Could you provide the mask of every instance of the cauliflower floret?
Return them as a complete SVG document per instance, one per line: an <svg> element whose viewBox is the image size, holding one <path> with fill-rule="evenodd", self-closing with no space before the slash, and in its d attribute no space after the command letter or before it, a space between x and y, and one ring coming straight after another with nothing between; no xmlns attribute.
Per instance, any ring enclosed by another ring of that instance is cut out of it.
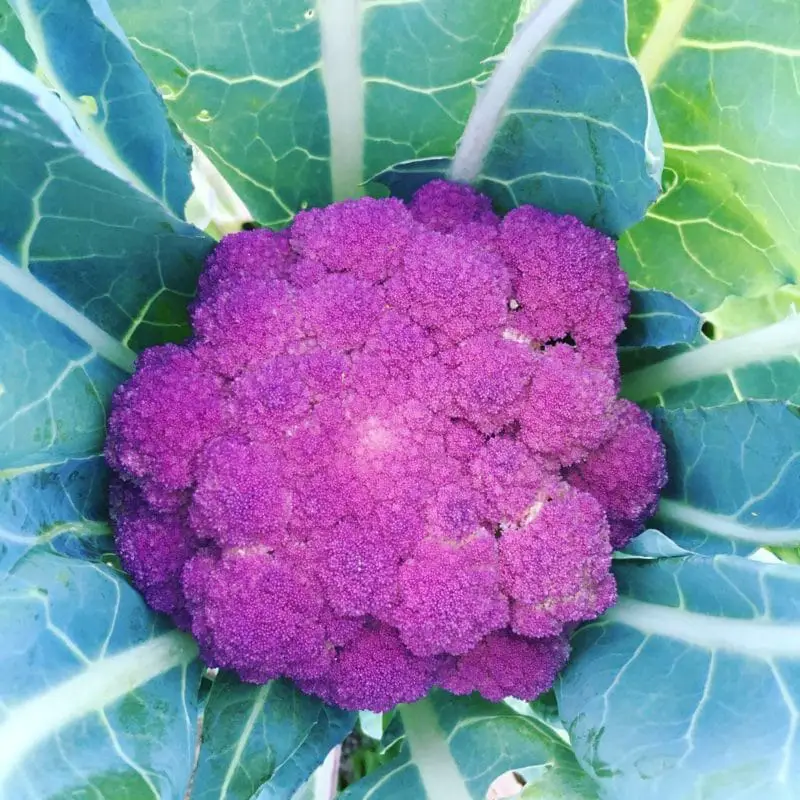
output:
<svg viewBox="0 0 800 800"><path fill-rule="evenodd" d="M226 237L209 257L191 313L195 336L185 344L153 348L140 357L135 375L114 394L106 452L116 477L112 512L122 563L151 606L194 634L207 664L233 670L249 682L288 676L305 690L344 708L381 710L422 697L433 685L498 700L509 695L531 699L551 686L569 651L565 638L573 625L601 614L615 599L610 550L641 529L664 481L664 451L644 412L617 398L619 379L614 343L627 309L627 286L611 240L576 221L526 207L498 219L487 198L464 186L436 180L421 189L408 208L398 200L360 199L300 213L286 232L251 231Z"/></svg>
<svg viewBox="0 0 800 800"><path fill-rule="evenodd" d="M182 574L182 586L192 622L192 632L199 642L202 655L214 665L236 671L246 681L261 683L288 674L296 678L317 678L330 668L333 649L327 645L323 598L313 578L306 571L301 552L294 550L274 551L265 546L256 545L248 548L230 548L217 557L203 551L189 560Z"/></svg>
<svg viewBox="0 0 800 800"><path fill-rule="evenodd" d="M138 359L134 376L116 389L113 398L105 454L109 465L123 477L135 482L151 502L158 506L170 506L180 502L178 491L186 489L194 482L196 460L204 445L224 429L223 381L191 349L174 345L165 345L148 349Z"/></svg>
<svg viewBox="0 0 800 800"><path fill-rule="evenodd" d="M569 336L579 345L603 346L613 350L615 339L623 329L625 315L629 312L628 283L625 273L620 269L614 242L603 234L586 226L574 217L556 215L528 205L512 211L504 218L499 239L500 249L515 272L514 281L515 299L520 306L514 316L514 327L539 342L562 339Z"/></svg>
<svg viewBox="0 0 800 800"><path fill-rule="evenodd" d="M461 657L450 668L443 671L441 686L455 694L464 695L477 691L488 699L497 702L511 696L530 698L535 697L551 688L557 674L566 661L570 649L565 636L535 639L528 639L504 630L489 634L477 646Z"/></svg>
<svg viewBox="0 0 800 800"><path fill-rule="evenodd" d="M558 635L566 624L595 618L612 605L616 598L616 586L610 573L611 557L608 523L600 504L590 495L568 487L560 487L550 498L532 511L533 520L508 531L501 538L499 550L503 588L512 601L511 628L518 634L535 638Z"/></svg>
<svg viewBox="0 0 800 800"><path fill-rule="evenodd" d="M433 686L442 661L441 657L421 658L415 656L403 645L396 630L386 625L370 625L341 648L326 678L319 680L305 680L301 677L297 682L301 689L319 696L324 700L340 707L354 709L363 708L386 711L401 702L411 702L425 695Z"/></svg>
<svg viewBox="0 0 800 800"><path fill-rule="evenodd" d="M504 627L508 621L508 601L500 589L495 540L489 533L480 532L459 541L436 539L425 539L401 566L399 577L399 599L393 619L405 644L415 655L424 656L442 654L460 655L469 651L491 631Z"/></svg>
<svg viewBox="0 0 800 800"><path fill-rule="evenodd" d="M616 427L611 437L590 454L587 459L567 472L566 477L572 485L592 494L605 510L610 525L611 541L614 548L623 548L643 527L645 522L656 510L659 493L666 483L666 457L663 443L651 424L648 414L630 401L619 400L616 407Z"/></svg>

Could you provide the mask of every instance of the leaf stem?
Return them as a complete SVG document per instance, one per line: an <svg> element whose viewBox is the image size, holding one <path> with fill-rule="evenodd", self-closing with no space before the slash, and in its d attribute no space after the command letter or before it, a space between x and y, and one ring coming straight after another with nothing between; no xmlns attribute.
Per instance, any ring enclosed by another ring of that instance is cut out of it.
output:
<svg viewBox="0 0 800 800"><path fill-rule="evenodd" d="M425 698L411 705L401 704L398 709L403 725L412 761L418 770L425 793L424 797L434 800L445 798L449 800L472 800L472 796L466 787L464 777L454 759L439 723L433 704L429 698Z"/></svg>
<svg viewBox="0 0 800 800"><path fill-rule="evenodd" d="M737 618L688 610L684 607L667 606L622 596L606 614L601 621L625 624L649 636L664 636L705 650L721 650L759 658L797 658L800 654L800 626L795 623L784 621L774 621L766 617L747 617ZM795 568L784 564L762 565L753 568L765 575L771 572L780 576L794 575Z"/></svg>
<svg viewBox="0 0 800 800"><path fill-rule="evenodd" d="M656 521L688 526L697 530L734 540L750 542L765 546L786 546L800 543L800 528L768 528L745 524L734 516L719 514L695 507L686 502L662 498L656 515Z"/></svg>
<svg viewBox="0 0 800 800"><path fill-rule="evenodd" d="M30 272L14 265L0 255L0 285L4 285L49 316L66 327L82 340L100 356L110 363L127 372L132 372L136 354L129 348L113 337L52 291L35 279Z"/></svg>

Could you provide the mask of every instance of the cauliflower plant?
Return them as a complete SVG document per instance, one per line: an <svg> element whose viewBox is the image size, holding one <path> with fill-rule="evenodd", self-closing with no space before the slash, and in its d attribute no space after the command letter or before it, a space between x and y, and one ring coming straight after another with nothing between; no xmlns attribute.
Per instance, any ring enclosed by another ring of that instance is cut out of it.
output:
<svg viewBox="0 0 800 800"><path fill-rule="evenodd" d="M136 373L114 396L106 453L118 477L111 494L120 559L149 603L196 637L206 662L258 683L286 675L305 691L343 708L382 710L417 699L436 684L461 695L475 691L494 701L510 695L531 699L550 687L568 655L568 632L581 621L593 619L616 601L610 554L641 530L665 481L664 450L644 411L616 396L620 385L615 343L628 310L628 286L612 240L571 218L524 206L499 219L485 197L466 187L435 180L421 189L408 207L396 199L360 199L300 213L289 229L247 231L225 237L208 260L191 313L194 335L186 344L154 347L140 357Z"/></svg>

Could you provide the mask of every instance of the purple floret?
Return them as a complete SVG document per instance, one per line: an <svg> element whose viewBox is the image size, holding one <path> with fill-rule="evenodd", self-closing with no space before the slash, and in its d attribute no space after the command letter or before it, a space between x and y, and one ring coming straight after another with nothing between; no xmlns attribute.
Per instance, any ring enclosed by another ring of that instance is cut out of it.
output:
<svg viewBox="0 0 800 800"><path fill-rule="evenodd" d="M343 708L388 711L398 703L414 701L425 695L434 684L442 659L415 657L401 642L396 630L386 625L366 629L342 648L326 679L305 681L301 678L298 682L301 689L317 695L327 702Z"/></svg>
<svg viewBox="0 0 800 800"><path fill-rule="evenodd" d="M454 414L474 424L482 433L489 434L496 433L519 418L523 407L529 400L529 387L532 379L537 358L535 353L524 344L490 334L484 334L463 342L456 348L453 369Z"/></svg>
<svg viewBox="0 0 800 800"><path fill-rule="evenodd" d="M614 405L616 394L616 382L607 373L584 361L580 351L565 344L559 344L546 349L536 360L532 368L529 394L520 414L522 423L521 438L532 451L554 459L563 467L581 460L608 438L615 424Z"/></svg>
<svg viewBox="0 0 800 800"><path fill-rule="evenodd" d="M321 209L314 209L297 214L291 229L291 240L294 250L303 257L321 264L332 272L350 272L355 276L371 282L382 280L399 268L403 258L406 243L415 232L409 212L401 201L395 199L379 200L364 198L357 201L349 200Z"/></svg>
<svg viewBox="0 0 800 800"><path fill-rule="evenodd" d="M402 541L394 540L378 519L361 520L350 518L341 521L312 540L318 571L319 579L325 590L325 595L335 613L346 618L380 615L395 599L397 592L397 575L403 555Z"/></svg>
<svg viewBox="0 0 800 800"><path fill-rule="evenodd" d="M427 231L423 231L408 244L403 269L387 284L387 301L423 327L435 332L444 345L458 344L466 338L483 330L497 330L505 322L510 291L510 275L499 254L493 250L476 247L474 243L456 236Z"/></svg>
<svg viewBox="0 0 800 800"><path fill-rule="evenodd" d="M539 342L571 336L578 344L613 347L615 339L623 329L625 315L629 312L628 284L626 274L620 269L615 244L609 237L584 225L573 216L558 216L527 205L512 211L504 218L500 238L500 247L508 262L516 269L515 294L520 307L515 316L515 327Z"/></svg>
<svg viewBox="0 0 800 800"><path fill-rule="evenodd" d="M294 256L289 244L289 236L283 231L278 233L265 229L239 232L235 237L227 237L221 241L209 256L198 283L198 300L203 301L236 283L247 283L254 280L269 279L286 279L291 272Z"/></svg>
<svg viewBox="0 0 800 800"><path fill-rule="evenodd" d="M518 634L535 638L558 635L566 624L592 619L602 613L616 601L616 585L610 573L611 553L608 524L602 507L591 495L565 486L531 512L532 521L505 532L499 544L502 581L505 592L512 600L511 627Z"/></svg>
<svg viewBox="0 0 800 800"><path fill-rule="evenodd" d="M363 198L301 213L284 232L250 231L225 237L208 259L191 312L194 335L186 344L155 347L140 356L135 374L113 397L106 452L116 476L112 511L122 563L151 606L194 634L205 662L258 684L280 676L342 708L382 710L418 699L435 685L460 694L476 691L495 701L509 695L530 700L551 686L568 653L567 634L576 624L599 616L616 598L610 551L641 529L665 480L663 448L645 413L618 398L619 372L614 344L627 310L627 283L611 240L571 219L524 206L500 220L487 198L468 187L436 180L421 189L411 203Z"/></svg>
<svg viewBox="0 0 800 800"><path fill-rule="evenodd" d="M203 360L224 377L233 377L252 366L262 364L286 352L302 338L296 290L283 280L254 279L249 281L226 285L206 299L195 302L192 311L192 324L198 339L197 350Z"/></svg>
<svg viewBox="0 0 800 800"><path fill-rule="evenodd" d="M521 519L532 504L545 498L558 482L558 472L544 460L530 451L522 441L512 436L496 436L488 439L475 454L470 466L475 484L482 492L488 501L489 515L505 523Z"/></svg>
<svg viewBox="0 0 800 800"><path fill-rule="evenodd" d="M619 400L617 406L616 429L609 439L596 450L582 463L576 466L565 475L571 484L593 495L606 511L611 531L611 542L614 548L622 548L632 538L643 530L645 522L656 510L659 494L667 481L665 449L662 441L652 426L648 414L628 400Z"/></svg>
<svg viewBox="0 0 800 800"><path fill-rule="evenodd" d="M478 692L488 699L497 702L511 696L533 698L550 689L559 670L564 666L570 651L565 637L527 639L507 631L490 633L472 650L458 659L454 666L447 670L441 686L455 694L462 695Z"/></svg>
<svg viewBox="0 0 800 800"><path fill-rule="evenodd" d="M485 532L479 532L469 538L456 541L429 539L422 542L404 563L399 574L400 597L393 619L405 644L416 656L427 656L442 654L462 655L472 649L491 631L505 627L508 621L508 600L500 591L495 539Z"/></svg>
<svg viewBox="0 0 800 800"><path fill-rule="evenodd" d="M206 539L224 548L258 544L276 547L285 540L288 522L291 515L292 496L283 471L283 459L279 451L260 442L253 442L244 437L231 435L213 440L205 449L198 462L195 486L188 514L189 521L199 540Z"/></svg>
<svg viewBox="0 0 800 800"><path fill-rule="evenodd" d="M117 548L122 566L140 588L148 604L155 610L173 616L181 628L189 628L189 620L181 587L181 576L184 565L193 554L193 546L189 529L181 514L156 512L131 485L116 480L112 485L110 493L111 516L115 524Z"/></svg>
<svg viewBox="0 0 800 800"><path fill-rule="evenodd" d="M410 208L414 218L429 228L444 233L467 230L476 230L476 226L484 226L492 231L497 227L499 220L492 210L491 202L488 197L479 194L466 185L452 183L442 180L434 180L422 187L413 198Z"/></svg>
<svg viewBox="0 0 800 800"><path fill-rule="evenodd" d="M110 466L124 477L136 483L148 498L160 505L172 505L176 497L175 492L189 487L194 479L196 460L205 443L224 430L223 383L190 349L171 344L148 349L137 360L135 376L114 391L113 412L109 420L105 454Z"/></svg>
<svg viewBox="0 0 800 800"><path fill-rule="evenodd" d="M301 301L306 333L319 345L337 350L347 351L362 347L376 327L385 302L381 292L372 284L347 274L330 274L303 293Z"/></svg>
<svg viewBox="0 0 800 800"><path fill-rule="evenodd" d="M305 573L296 552L276 553L264 545L247 548L231 548L220 557L200 553L187 563L182 578L183 589L192 619L192 631L198 640L204 657L217 666L234 670L246 681L262 683L288 673L297 678L317 678L329 669L333 649L327 645L322 596L312 578Z"/></svg>

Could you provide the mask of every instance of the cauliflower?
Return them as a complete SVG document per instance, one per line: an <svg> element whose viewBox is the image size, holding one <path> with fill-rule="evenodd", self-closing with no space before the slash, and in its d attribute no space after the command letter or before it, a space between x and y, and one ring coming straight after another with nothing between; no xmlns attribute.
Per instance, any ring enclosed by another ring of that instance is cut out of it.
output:
<svg viewBox="0 0 800 800"><path fill-rule="evenodd" d="M257 684L283 675L337 707L380 711L422 697L434 684L460 694L477 691L493 701L512 695L529 700L550 687L568 655L568 634L575 625L598 616L616 600L610 555L641 529L665 481L665 454L645 412L617 397L619 381L615 344L628 310L628 287L611 240L576 220L525 206L498 219L487 198L466 187L437 180L423 187L408 206L396 199L359 199L299 213L288 230L251 230L225 237L207 261L191 311L194 336L184 344L155 347L141 354L135 374L114 396L105 453L116 474L110 499L121 561L150 605L196 637L205 661Z"/></svg>

